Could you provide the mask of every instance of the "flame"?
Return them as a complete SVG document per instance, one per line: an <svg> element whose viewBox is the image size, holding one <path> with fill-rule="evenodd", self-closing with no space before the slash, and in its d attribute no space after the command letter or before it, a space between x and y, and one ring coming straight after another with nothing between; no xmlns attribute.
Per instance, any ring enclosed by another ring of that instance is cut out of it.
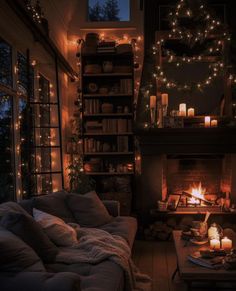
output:
<svg viewBox="0 0 236 291"><path fill-rule="evenodd" d="M189 192L191 193L193 197L192 197L187 201L191 204L199 204L202 202L199 200L204 198L204 195L206 191L206 189L202 187L201 182L197 185L194 184L190 189Z"/></svg>

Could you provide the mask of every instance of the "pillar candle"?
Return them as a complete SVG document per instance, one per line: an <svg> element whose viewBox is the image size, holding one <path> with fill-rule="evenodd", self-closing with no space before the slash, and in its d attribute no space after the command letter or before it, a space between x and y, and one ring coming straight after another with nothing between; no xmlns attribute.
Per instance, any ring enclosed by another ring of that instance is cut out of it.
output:
<svg viewBox="0 0 236 291"><path fill-rule="evenodd" d="M218 121L216 119L212 119L214 120L211 120L211 127L217 127L218 125Z"/></svg>
<svg viewBox="0 0 236 291"><path fill-rule="evenodd" d="M168 105L168 94L167 93L164 93L161 95L162 105Z"/></svg>
<svg viewBox="0 0 236 291"><path fill-rule="evenodd" d="M220 249L220 240L216 239L212 239L211 241L210 239L210 248L212 249L216 249L214 250L219 249Z"/></svg>
<svg viewBox="0 0 236 291"><path fill-rule="evenodd" d="M150 109L154 109L153 108L155 109L156 107L156 103L157 97L155 95L151 95L150 98Z"/></svg>
<svg viewBox="0 0 236 291"><path fill-rule="evenodd" d="M205 123L205 127L210 127L211 125L211 117L209 116L205 116L205 121L204 119Z"/></svg>
<svg viewBox="0 0 236 291"><path fill-rule="evenodd" d="M189 108L188 111L188 115L189 117L193 117L195 115L195 111L194 108Z"/></svg>
<svg viewBox="0 0 236 291"><path fill-rule="evenodd" d="M226 237L224 237L221 241L221 245L222 249L227 250L231 250L232 248L232 240L231 240Z"/></svg>
<svg viewBox="0 0 236 291"><path fill-rule="evenodd" d="M186 116L186 104L185 103L181 103L179 106L179 115L182 116Z"/></svg>

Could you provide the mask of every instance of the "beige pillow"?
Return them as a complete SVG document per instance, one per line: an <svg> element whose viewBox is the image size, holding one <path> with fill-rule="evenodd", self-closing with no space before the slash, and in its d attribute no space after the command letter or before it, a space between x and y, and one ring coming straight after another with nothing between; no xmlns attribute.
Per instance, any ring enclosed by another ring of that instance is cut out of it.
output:
<svg viewBox="0 0 236 291"><path fill-rule="evenodd" d="M33 216L36 221L40 224L48 236L56 245L66 247L74 247L78 246L77 234L76 230L72 227L68 225L61 219L57 217L39 210L35 208L33 208Z"/></svg>

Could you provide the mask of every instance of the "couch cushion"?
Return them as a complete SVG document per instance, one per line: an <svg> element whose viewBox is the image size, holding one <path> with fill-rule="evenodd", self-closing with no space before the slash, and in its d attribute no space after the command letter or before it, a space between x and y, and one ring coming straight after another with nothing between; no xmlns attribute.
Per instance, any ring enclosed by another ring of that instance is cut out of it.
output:
<svg viewBox="0 0 236 291"><path fill-rule="evenodd" d="M65 199L67 196L69 194L63 191L59 191L51 194L34 198L33 205L33 207L42 211L58 217L65 221L66 222L76 222L71 212L67 206L65 202Z"/></svg>
<svg viewBox="0 0 236 291"><path fill-rule="evenodd" d="M114 235L118 235L124 238L129 243L130 247L132 247L135 237L137 229L137 221L134 217L124 216L120 216L113 218L113 220L105 225L98 227Z"/></svg>
<svg viewBox="0 0 236 291"><path fill-rule="evenodd" d="M21 213L27 215L29 215L18 203L14 202L6 202L1 204L0 205L0 217L5 215L6 214L10 212Z"/></svg>
<svg viewBox="0 0 236 291"><path fill-rule="evenodd" d="M21 272L16 274L1 273L0 276L1 287L1 291L60 291L80 291L80 278L76 273L62 272L56 274L44 272Z"/></svg>
<svg viewBox="0 0 236 291"><path fill-rule="evenodd" d="M112 218L109 214L106 208L94 190L86 194L82 195L78 194L68 194L67 198L66 200L69 208L73 214L75 218L77 223L81 226L86 227L95 227L106 224L106 223L110 222Z"/></svg>
<svg viewBox="0 0 236 291"><path fill-rule="evenodd" d="M78 246L77 234L76 230L72 227L68 225L61 219L57 217L39 210L34 208L33 210L33 214L34 218L41 226L44 230L48 236L56 245L60 246L71 247Z"/></svg>
<svg viewBox="0 0 236 291"><path fill-rule="evenodd" d="M43 261L48 263L53 262L58 252L57 247L52 243L48 237L44 232L43 229L31 216L20 213L9 212L3 216L0 222L1 226L7 229L19 237L34 250Z"/></svg>
<svg viewBox="0 0 236 291"><path fill-rule="evenodd" d="M33 249L11 232L0 226L0 248L1 252L0 259L0 272L20 272L25 271L40 272L44 272L45 269L40 259Z"/></svg>
<svg viewBox="0 0 236 291"><path fill-rule="evenodd" d="M124 274L122 269L118 265L113 262L107 260L95 265L86 263L70 264L71 265L63 264L59 264L47 265L46 267L49 272L72 272L76 273L80 275L81 283L81 290L86 291L124 291Z"/></svg>

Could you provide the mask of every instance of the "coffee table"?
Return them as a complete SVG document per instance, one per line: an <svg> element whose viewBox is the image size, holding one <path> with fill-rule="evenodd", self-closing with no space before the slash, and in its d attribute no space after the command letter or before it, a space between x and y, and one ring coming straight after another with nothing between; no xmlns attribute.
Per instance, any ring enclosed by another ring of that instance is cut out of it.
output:
<svg viewBox="0 0 236 291"><path fill-rule="evenodd" d="M194 245L190 242L185 242L187 241L181 239L181 231L173 231L173 235L175 246L177 258L177 268L175 272L172 277L173 280L178 271L180 278L188 285L188 290L194 290L194 283L209 283L207 288L204 290L214 290L217 288L217 284L224 282L230 283L234 285L234 288L230 286L224 287L223 290L227 289L236 290L235 286L236 280L236 270L231 271L223 270L225 269L214 270L199 266L189 261L187 258L188 255L198 250L198 249L208 245L198 246ZM205 289L201 286L201 290ZM210 283L210 289L208 288ZM236 237L234 241L236 242Z"/></svg>

